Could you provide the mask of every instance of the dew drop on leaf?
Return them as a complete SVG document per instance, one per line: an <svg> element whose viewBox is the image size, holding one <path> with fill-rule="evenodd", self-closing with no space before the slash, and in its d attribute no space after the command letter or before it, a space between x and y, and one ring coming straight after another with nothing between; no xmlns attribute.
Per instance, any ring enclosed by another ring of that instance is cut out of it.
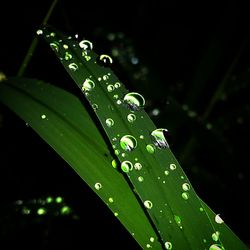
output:
<svg viewBox="0 0 250 250"><path fill-rule="evenodd" d="M115 202L114 201L112 197L111 197L107 200L111 203Z"/></svg>
<svg viewBox="0 0 250 250"><path fill-rule="evenodd" d="M59 43L55 41L51 43L50 42L50 47L51 47L53 51L58 52L59 50Z"/></svg>
<svg viewBox="0 0 250 250"><path fill-rule="evenodd" d="M120 140L120 145L123 150L124 148L124 150L129 152L135 149L137 145L137 141L136 140L133 136L129 135L127 135L123 136Z"/></svg>
<svg viewBox="0 0 250 250"><path fill-rule="evenodd" d="M72 59L72 55L68 52L66 50L64 57L65 60L67 61L71 59Z"/></svg>
<svg viewBox="0 0 250 250"><path fill-rule="evenodd" d="M100 190L102 187L101 183L95 183L95 185L94 186L96 190Z"/></svg>
<svg viewBox="0 0 250 250"><path fill-rule="evenodd" d="M84 82L82 86L82 91L84 92L93 90L95 86L95 84L92 80L91 81L88 77Z"/></svg>
<svg viewBox="0 0 250 250"><path fill-rule="evenodd" d="M182 183L182 188L185 192L186 191L190 190L190 185L188 183L184 183L183 185Z"/></svg>
<svg viewBox="0 0 250 250"><path fill-rule="evenodd" d="M131 92L125 95L123 100L124 102L128 107L131 111L137 111L144 107L145 103L145 100L143 96L138 93L134 92Z"/></svg>
<svg viewBox="0 0 250 250"><path fill-rule="evenodd" d="M221 218L219 214L218 213L215 217L215 222L219 224L222 224L224 222Z"/></svg>
<svg viewBox="0 0 250 250"><path fill-rule="evenodd" d="M83 40L79 42L79 47L83 49L84 50L92 50L93 48L93 44L88 40Z"/></svg>
<svg viewBox="0 0 250 250"><path fill-rule="evenodd" d="M108 92L112 92L115 88L114 86L110 84L110 85L107 86L107 88Z"/></svg>
<svg viewBox="0 0 250 250"><path fill-rule="evenodd" d="M128 122L132 123L136 120L136 116L133 114L129 114L127 117Z"/></svg>
<svg viewBox="0 0 250 250"><path fill-rule="evenodd" d="M170 168L171 170L175 170L176 169L176 165L174 164L170 164Z"/></svg>
<svg viewBox="0 0 250 250"><path fill-rule="evenodd" d="M184 200L188 200L189 198L189 194L187 192L183 192L182 195L181 195Z"/></svg>
<svg viewBox="0 0 250 250"><path fill-rule="evenodd" d="M42 115L41 116L42 119L46 119L46 115L44 114Z"/></svg>
<svg viewBox="0 0 250 250"><path fill-rule="evenodd" d="M115 88L118 88L122 85L118 82L116 82L114 85Z"/></svg>
<svg viewBox="0 0 250 250"><path fill-rule="evenodd" d="M100 55L97 60L97 63L102 66L106 66L104 67L110 66L113 62L112 58L108 55L102 54L104 55Z"/></svg>
<svg viewBox="0 0 250 250"><path fill-rule="evenodd" d="M98 105L97 104L93 104L92 107L94 111L97 111L98 107Z"/></svg>
<svg viewBox="0 0 250 250"><path fill-rule="evenodd" d="M141 170L142 168L142 167L141 163L136 163L135 162L134 167L136 170Z"/></svg>
<svg viewBox="0 0 250 250"><path fill-rule="evenodd" d="M131 162L129 161L123 161L121 164L121 168L123 172L127 173L133 169L133 166Z"/></svg>
<svg viewBox="0 0 250 250"><path fill-rule="evenodd" d="M63 47L65 50L68 49L68 45L66 44L64 44Z"/></svg>
<svg viewBox="0 0 250 250"><path fill-rule="evenodd" d="M155 148L154 145L150 144L149 143L146 147L147 152L151 154L153 154L155 152Z"/></svg>
<svg viewBox="0 0 250 250"><path fill-rule="evenodd" d="M166 134L167 136L168 130L166 129L158 129L154 130L151 134L152 138L153 138L153 142L155 146L161 149L168 148L169 148L169 145L166 139Z"/></svg>
<svg viewBox="0 0 250 250"><path fill-rule="evenodd" d="M43 34L43 30L39 29L39 31L38 29L36 33L38 34L36 35L42 35Z"/></svg>
<svg viewBox="0 0 250 250"><path fill-rule="evenodd" d="M144 205L147 209L151 209L153 206L152 202L150 200L146 200L145 202L144 200Z"/></svg>
<svg viewBox="0 0 250 250"><path fill-rule="evenodd" d="M210 250L225 250L225 249L222 245L218 244L214 244L210 246L209 249Z"/></svg>
<svg viewBox="0 0 250 250"><path fill-rule="evenodd" d="M143 182L144 178L141 176L139 176L138 179L139 182Z"/></svg>
<svg viewBox="0 0 250 250"><path fill-rule="evenodd" d="M150 237L150 242L154 242L155 241L154 237Z"/></svg>
<svg viewBox="0 0 250 250"><path fill-rule="evenodd" d="M212 234L212 238L214 241L218 241L219 239L219 235L220 235L219 231L216 231L216 232Z"/></svg>
<svg viewBox="0 0 250 250"><path fill-rule="evenodd" d="M165 249L172 249L172 243L170 242L166 242L164 243Z"/></svg>
<svg viewBox="0 0 250 250"><path fill-rule="evenodd" d="M70 63L68 66L69 69L73 71L76 71L78 69L78 65L75 63Z"/></svg>
<svg viewBox="0 0 250 250"><path fill-rule="evenodd" d="M115 124L114 123L113 119L109 118L107 120L106 118L106 122L105 120L107 126L110 127L111 127Z"/></svg>

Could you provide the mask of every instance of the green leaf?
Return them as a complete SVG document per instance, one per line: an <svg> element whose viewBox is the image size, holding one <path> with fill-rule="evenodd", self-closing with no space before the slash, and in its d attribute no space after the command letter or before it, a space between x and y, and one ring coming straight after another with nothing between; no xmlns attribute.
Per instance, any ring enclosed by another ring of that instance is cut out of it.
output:
<svg viewBox="0 0 250 250"><path fill-rule="evenodd" d="M157 129L143 109L145 100L140 94L132 92L130 94L107 65L112 63L112 59L106 55L97 56L92 49L92 43L85 39L79 43L70 37L61 34L53 29L46 28L41 32L56 54L77 85L82 91L95 112L121 164L121 168L127 175L130 182L139 198L155 228L162 246L168 249L217 249L247 249L244 245L226 226L219 217L214 215L200 200L184 172L168 146L166 129Z"/></svg>
<svg viewBox="0 0 250 250"><path fill-rule="evenodd" d="M157 238L157 237L142 209L133 193L121 173L112 167L112 157L107 146L99 132L81 103L75 96L63 90L56 87L37 80L21 78L10 78L6 81L0 83L0 100L32 127L79 175L100 198L104 201L139 244L143 248L150 243L150 237ZM160 244L155 240L154 245L154 249L161 249Z"/></svg>

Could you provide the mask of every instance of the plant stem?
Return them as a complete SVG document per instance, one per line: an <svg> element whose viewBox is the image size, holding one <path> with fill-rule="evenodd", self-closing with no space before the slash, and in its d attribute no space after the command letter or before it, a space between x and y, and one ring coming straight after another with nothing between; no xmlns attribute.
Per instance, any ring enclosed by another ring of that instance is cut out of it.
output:
<svg viewBox="0 0 250 250"><path fill-rule="evenodd" d="M36 48L38 43L38 39L37 36L35 36L31 43L26 55L25 56L23 61L18 71L17 76L19 77L23 76L24 73L27 67L27 66L31 59ZM42 25L46 25L56 5L58 1L59 0L54 0L51 5L42 23Z"/></svg>

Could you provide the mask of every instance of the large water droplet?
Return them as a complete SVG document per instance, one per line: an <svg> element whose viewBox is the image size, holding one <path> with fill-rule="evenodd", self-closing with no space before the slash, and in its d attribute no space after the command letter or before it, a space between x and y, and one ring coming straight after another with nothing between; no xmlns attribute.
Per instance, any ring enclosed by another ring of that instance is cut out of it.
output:
<svg viewBox="0 0 250 250"><path fill-rule="evenodd" d="M152 202L150 200L146 200L144 203L144 206L149 209L151 209L153 206Z"/></svg>
<svg viewBox="0 0 250 250"><path fill-rule="evenodd" d="M218 213L215 217L215 222L219 224L222 224L224 222L221 218L219 214Z"/></svg>
<svg viewBox="0 0 250 250"><path fill-rule="evenodd" d="M118 82L116 82L114 85L115 88L118 88L122 85Z"/></svg>
<svg viewBox="0 0 250 250"><path fill-rule="evenodd" d="M121 168L123 172L127 173L133 169L133 166L131 162L129 161L123 161L121 164Z"/></svg>
<svg viewBox="0 0 250 250"><path fill-rule="evenodd" d="M145 104L145 100L142 95L139 95L141 94L134 92L130 92L132 93L129 93L125 95L123 100L125 104L129 107L129 109L133 111L137 111L141 109Z"/></svg>
<svg viewBox="0 0 250 250"><path fill-rule="evenodd" d="M218 244L214 244L210 246L209 249L210 250L225 250L225 249L222 245Z"/></svg>
<svg viewBox="0 0 250 250"><path fill-rule="evenodd" d="M149 143L146 147L146 151L147 149L148 153L153 154L155 152L155 148L154 145L150 144Z"/></svg>
<svg viewBox="0 0 250 250"><path fill-rule="evenodd" d="M142 166L141 163L136 163L135 162L134 167L136 170L141 170Z"/></svg>
<svg viewBox="0 0 250 250"><path fill-rule="evenodd" d="M96 190L100 190L102 188L102 184L100 183L95 183L94 187L95 187Z"/></svg>
<svg viewBox="0 0 250 250"><path fill-rule="evenodd" d="M111 84L107 86L108 93L109 92L111 92L115 89L113 85L112 86Z"/></svg>
<svg viewBox="0 0 250 250"><path fill-rule="evenodd" d="M154 237L150 237L150 242L154 242L155 241Z"/></svg>
<svg viewBox="0 0 250 250"><path fill-rule="evenodd" d="M137 144L137 141L136 140L133 136L129 135L127 135L123 136L120 140L120 145L125 151L129 151L129 152L136 148Z"/></svg>
<svg viewBox="0 0 250 250"><path fill-rule="evenodd" d="M46 115L44 114L42 115L41 116L42 119L46 119Z"/></svg>
<svg viewBox="0 0 250 250"><path fill-rule="evenodd" d="M127 120L131 123L132 123L136 120L136 116L134 114L130 114L127 116Z"/></svg>
<svg viewBox="0 0 250 250"><path fill-rule="evenodd" d="M216 231L216 232L212 234L212 238L214 241L218 241L219 239L220 232L218 231Z"/></svg>
<svg viewBox="0 0 250 250"><path fill-rule="evenodd" d="M84 92L93 90L94 86L95 88L95 84L92 80L91 81L88 77L84 82L82 86L82 91Z"/></svg>
<svg viewBox="0 0 250 250"><path fill-rule="evenodd" d="M182 183L182 188L185 192L186 191L190 190L190 185L188 183L184 183L183 185Z"/></svg>
<svg viewBox="0 0 250 250"><path fill-rule="evenodd" d="M68 65L68 68L73 71L76 71L78 69L78 65L76 63L72 63Z"/></svg>
<svg viewBox="0 0 250 250"><path fill-rule="evenodd" d="M58 52L59 50L59 43L55 41L51 43L50 42L50 47L51 47L53 51Z"/></svg>
<svg viewBox="0 0 250 250"><path fill-rule="evenodd" d="M171 170L175 170L176 169L176 165L174 164L170 164L170 168Z"/></svg>
<svg viewBox="0 0 250 250"><path fill-rule="evenodd" d="M166 148L170 147L169 146L169 145L166 139L166 134L167 136L168 130L166 129L158 129L154 130L151 134L151 135L153 138L153 139L155 146L156 146L161 149Z"/></svg>
<svg viewBox="0 0 250 250"><path fill-rule="evenodd" d="M42 35L43 34L43 30L39 29L39 31L38 29L36 33L38 34L36 35Z"/></svg>
<svg viewBox="0 0 250 250"><path fill-rule="evenodd" d="M111 65L113 62L112 58L110 56L103 54L102 56L101 54L97 60L97 62L98 64L106 67Z"/></svg>
<svg viewBox="0 0 250 250"><path fill-rule="evenodd" d="M105 120L107 126L110 127L111 127L115 124L114 123L113 119L109 118L107 120L106 118L106 122Z"/></svg>
<svg viewBox="0 0 250 250"><path fill-rule="evenodd" d="M85 50L92 50L93 48L93 44L88 40L81 40L83 41L79 42L79 47Z"/></svg>
<svg viewBox="0 0 250 250"><path fill-rule="evenodd" d="M165 246L166 249L172 249L172 243L170 242L165 242L164 246Z"/></svg>

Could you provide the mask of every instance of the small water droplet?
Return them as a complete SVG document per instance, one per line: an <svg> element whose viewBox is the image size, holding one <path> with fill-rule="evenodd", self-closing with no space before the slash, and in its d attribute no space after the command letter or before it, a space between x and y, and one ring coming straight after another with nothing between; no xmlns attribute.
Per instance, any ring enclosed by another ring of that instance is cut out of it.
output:
<svg viewBox="0 0 250 250"><path fill-rule="evenodd" d="M103 54L102 56L101 54L97 60L97 63L102 66L106 66L104 67L110 66L113 62L112 58L108 55Z"/></svg>
<svg viewBox="0 0 250 250"><path fill-rule="evenodd" d="M72 59L72 55L68 52L66 50L64 57L65 60L67 61L71 59Z"/></svg>
<svg viewBox="0 0 250 250"><path fill-rule="evenodd" d="M51 43L50 42L50 47L51 47L53 51L58 52L59 50L59 43L55 41Z"/></svg>
<svg viewBox="0 0 250 250"><path fill-rule="evenodd" d="M174 215L174 216L175 221L180 228L182 226L181 223L182 225L181 220L180 216L176 215Z"/></svg>
<svg viewBox="0 0 250 250"><path fill-rule="evenodd" d="M131 111L137 111L143 108L145 104L145 100L143 96L138 93L134 92L130 92L132 93L129 93L125 95L123 100L124 102L128 107Z"/></svg>
<svg viewBox="0 0 250 250"><path fill-rule="evenodd" d="M124 158L126 155L127 154L123 153L120 155Z"/></svg>
<svg viewBox="0 0 250 250"><path fill-rule="evenodd" d="M79 42L79 47L83 49L84 50L92 50L93 48L93 44L88 40L83 40Z"/></svg>
<svg viewBox="0 0 250 250"><path fill-rule="evenodd" d="M114 150L115 155L119 155L120 153L120 151L116 149L117 150Z"/></svg>
<svg viewBox="0 0 250 250"><path fill-rule="evenodd" d="M139 176L138 179L139 182L143 182L144 178L141 176Z"/></svg>
<svg viewBox="0 0 250 250"><path fill-rule="evenodd" d="M93 104L92 107L94 111L97 111L98 107L98 105L97 104Z"/></svg>
<svg viewBox="0 0 250 250"><path fill-rule="evenodd" d="M214 244L210 246L209 249L210 250L225 250L225 249L222 245L218 244Z"/></svg>
<svg viewBox="0 0 250 250"><path fill-rule="evenodd" d="M129 135L127 135L123 136L120 140L120 145L123 150L124 148L124 150L129 152L135 149L137 145L137 141L136 140L133 136Z"/></svg>
<svg viewBox="0 0 250 250"><path fill-rule="evenodd" d="M50 35L51 37L55 37L56 34L53 32L51 32Z"/></svg>
<svg viewBox="0 0 250 250"><path fill-rule="evenodd" d="M117 164L116 160L112 160L112 162L111 163L113 168L117 168Z"/></svg>
<svg viewBox="0 0 250 250"><path fill-rule="evenodd" d="M150 244L146 244L147 249L148 248L151 248L151 245Z"/></svg>
<svg viewBox="0 0 250 250"><path fill-rule="evenodd" d="M160 110L156 108L152 110L152 115L154 116L158 116L160 112Z"/></svg>
<svg viewBox="0 0 250 250"><path fill-rule="evenodd" d="M68 45L66 44L64 44L63 47L65 50L68 49Z"/></svg>
<svg viewBox="0 0 250 250"><path fill-rule="evenodd" d="M215 217L215 222L219 224L222 224L224 221L221 219L220 214L217 214Z"/></svg>
<svg viewBox="0 0 250 250"><path fill-rule="evenodd" d="M144 136L142 135L139 136L140 139L144 139Z"/></svg>
<svg viewBox="0 0 250 250"><path fill-rule="evenodd" d="M168 135L168 130L166 129L157 129L155 130L154 130L151 134L155 146L161 149L168 148L169 148L169 145L166 139L167 133Z"/></svg>
<svg viewBox="0 0 250 250"><path fill-rule="evenodd" d="M171 170L175 170L176 169L176 165L174 164L170 164L170 168Z"/></svg>
<svg viewBox="0 0 250 250"><path fill-rule="evenodd" d="M165 170L164 173L165 175L169 175L169 171L167 170Z"/></svg>
<svg viewBox="0 0 250 250"><path fill-rule="evenodd" d="M46 115L44 114L42 115L41 116L42 119L46 119Z"/></svg>
<svg viewBox="0 0 250 250"><path fill-rule="evenodd" d="M116 104L117 103L119 105L122 103L121 100L117 100Z"/></svg>
<svg viewBox="0 0 250 250"><path fill-rule="evenodd" d="M212 234L212 238L214 241L218 241L219 239L220 232L218 231L216 231L216 232Z"/></svg>
<svg viewBox="0 0 250 250"><path fill-rule="evenodd" d="M119 97L116 93L113 97L114 99L118 99Z"/></svg>
<svg viewBox="0 0 250 250"><path fill-rule="evenodd" d="M150 242L154 242L155 241L154 237L150 237Z"/></svg>
<svg viewBox="0 0 250 250"><path fill-rule="evenodd" d="M111 197L107 200L111 203L115 202L114 201L112 197Z"/></svg>
<svg viewBox="0 0 250 250"><path fill-rule="evenodd" d="M116 212L114 212L114 216L117 217L119 214Z"/></svg>
<svg viewBox="0 0 250 250"><path fill-rule="evenodd" d="M118 88L122 85L118 82L116 82L114 85L115 88Z"/></svg>
<svg viewBox="0 0 250 250"><path fill-rule="evenodd" d="M133 169L133 166L131 162L129 161L123 161L121 164L121 168L123 172L127 173Z"/></svg>
<svg viewBox="0 0 250 250"><path fill-rule="evenodd" d="M36 33L38 34L36 35L42 35L43 34L43 30L39 29L39 31L38 29Z"/></svg>
<svg viewBox="0 0 250 250"><path fill-rule="evenodd" d="M190 190L190 185L188 183L184 183L183 185L182 183L182 188L185 192L186 191Z"/></svg>
<svg viewBox="0 0 250 250"><path fill-rule="evenodd" d="M107 81L109 78L109 76L107 75L105 75L102 77L104 81Z"/></svg>
<svg viewBox="0 0 250 250"><path fill-rule="evenodd" d="M144 200L144 206L149 209L151 209L153 206L152 202L150 200L146 200L145 202Z"/></svg>
<svg viewBox="0 0 250 250"><path fill-rule="evenodd" d="M82 91L84 92L93 90L95 86L95 84L92 80L91 81L88 77L84 82L82 86Z"/></svg>
<svg viewBox="0 0 250 250"><path fill-rule="evenodd" d="M170 242L165 242L164 246L165 246L166 249L172 249L172 243Z"/></svg>
<svg viewBox="0 0 250 250"><path fill-rule="evenodd" d="M115 88L114 86L110 84L110 85L107 86L107 88L108 92L112 92Z"/></svg>
<svg viewBox="0 0 250 250"><path fill-rule="evenodd" d="M95 187L96 190L100 190L102 188L102 184L100 183L95 183L94 187Z"/></svg>
<svg viewBox="0 0 250 250"><path fill-rule="evenodd" d="M155 152L155 148L154 145L150 144L149 143L146 147L146 151L147 149L148 153L153 154Z"/></svg>
<svg viewBox="0 0 250 250"><path fill-rule="evenodd" d="M68 66L69 69L73 71L76 71L78 69L78 65L75 63L70 63Z"/></svg>
<svg viewBox="0 0 250 250"><path fill-rule="evenodd" d="M199 209L200 212L203 212L204 210L201 206Z"/></svg>
<svg viewBox="0 0 250 250"><path fill-rule="evenodd" d="M141 163L136 163L135 162L134 167L136 170L141 170L142 166Z"/></svg>
<svg viewBox="0 0 250 250"><path fill-rule="evenodd" d="M188 200L189 198L189 194L187 192L183 192L182 195L181 195L184 200Z"/></svg>
<svg viewBox="0 0 250 250"><path fill-rule="evenodd" d="M114 120L110 118L107 118L109 119L105 119L107 120L105 121L107 126L110 127L112 127L114 124Z"/></svg>
<svg viewBox="0 0 250 250"><path fill-rule="evenodd" d="M134 114L130 114L127 116L127 120L131 123L132 123L136 120L136 116Z"/></svg>

